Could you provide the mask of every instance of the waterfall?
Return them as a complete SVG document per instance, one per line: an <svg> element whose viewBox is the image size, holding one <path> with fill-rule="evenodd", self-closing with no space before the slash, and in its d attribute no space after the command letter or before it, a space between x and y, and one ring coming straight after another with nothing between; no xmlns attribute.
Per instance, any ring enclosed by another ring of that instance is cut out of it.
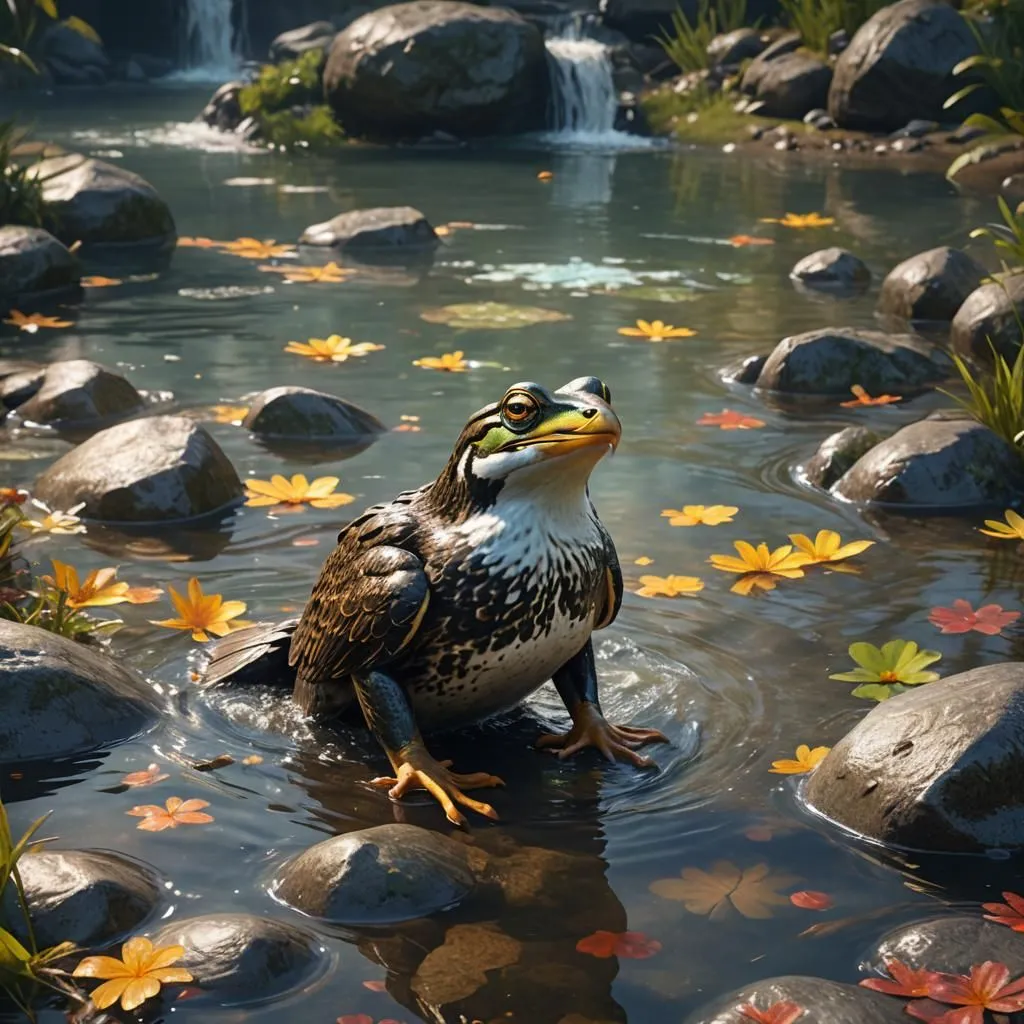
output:
<svg viewBox="0 0 1024 1024"><path fill-rule="evenodd" d="M581 21L574 17L557 28L556 33L546 39L553 90L553 128L556 133L582 141L599 141L618 135L614 130L618 101L607 47L597 40L586 36Z"/></svg>
<svg viewBox="0 0 1024 1024"><path fill-rule="evenodd" d="M185 66L199 73L208 73L209 77L219 79L230 77L236 72L240 61L240 56L235 47L232 14L233 0L186 0L185 55Z"/></svg>

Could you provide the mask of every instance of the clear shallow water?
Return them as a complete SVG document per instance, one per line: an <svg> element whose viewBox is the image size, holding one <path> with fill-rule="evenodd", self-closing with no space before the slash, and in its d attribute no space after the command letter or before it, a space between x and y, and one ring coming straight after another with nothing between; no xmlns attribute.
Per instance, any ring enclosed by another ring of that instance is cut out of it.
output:
<svg viewBox="0 0 1024 1024"><path fill-rule="evenodd" d="M280 472L337 475L361 507L423 482L441 467L464 420L518 379L556 386L584 373L608 380L626 432L618 454L594 475L593 496L618 546L630 591L641 573L701 575L708 585L695 599L649 600L628 592L619 621L599 639L605 698L611 716L664 729L673 745L653 750L661 772L643 773L584 757L562 765L529 749L542 720L561 716L555 698L542 692L526 713L445 739L439 746L461 769L496 771L509 785L493 797L502 822L472 827L473 839L489 849L504 840L578 853L598 869L529 921L498 921L567 978L561 997L515 977L467 1001L469 1015L546 1023L578 1009L597 1019L673 1023L711 996L760 976L808 972L851 981L858 955L888 927L999 889L993 866L922 873L954 888L922 884L895 859L856 846L800 811L792 782L767 773L771 760L790 756L798 743L831 744L868 708L827 675L846 668L849 642L905 637L942 651L944 674L1023 654L1019 628L999 637L938 635L927 613L958 598L1020 608L1020 564L976 534L974 521L869 518L800 487L791 471L827 433L853 422L890 430L946 403L940 395L858 412L819 405L781 411L721 379L721 368L794 332L829 325L875 326L874 295L844 300L799 295L786 278L792 263L812 249L841 244L861 254L877 275L919 249L964 242L968 228L988 218L987 205L956 197L940 178L735 159L718 153L552 151L541 146L431 153L352 148L329 160L182 147L187 132L162 126L192 116L206 96L184 89L129 95L105 91L41 103L32 111L38 136L118 160L150 180L173 207L180 235L295 239L304 227L350 208L410 203L436 224L467 221L489 230L455 229L427 273L361 273L341 285L287 285L252 262L209 250L179 249L156 278L88 292L70 330L0 335L0 356L87 357L121 369L139 388L173 390L182 409L241 402L245 394L282 383L317 387L359 402L390 425L418 415L420 432L389 433L353 459L280 459L228 424L210 427L243 478ZM170 879L164 916L240 909L292 919L265 891L277 865L324 835L399 819L442 829L442 817L428 804L393 805L367 782L387 764L365 735L308 728L272 694L198 694L189 682L189 640L145 623L170 613L164 604L128 608L113 649L156 678L173 710L154 733L79 763L24 767L1 783L16 826L50 810L62 845L110 847L151 862ZM222 533L187 536L176 552L105 533L37 541L34 558L62 557L84 570L117 562L131 583L183 586L188 577L249 605L248 618L276 617L301 607L346 509L276 517L242 508ZM410 965L375 934L318 928L333 969L288 1000L238 1011L179 1002L173 1019L324 1020L355 1013L400 1020L435 1019L408 994ZM708 920L650 892L650 883L722 859L746 868L762 862L836 901L826 914L781 905L770 920ZM823 528L876 541L854 575L816 571L757 600L729 593L731 580L705 563L739 539L775 543ZM456 330L419 318L428 307L483 300L546 306L572 318L514 331ZM208 799L214 824L156 834L137 831L129 807L174 795ZM629 927L663 943L652 959L602 962L574 952L577 937ZM282 352L286 342L333 333L386 345L366 358L326 367ZM739 505L736 521L719 527L671 528L659 511L691 503ZM656 346L618 336L617 329L642 317L695 328L697 337ZM456 376L417 369L412 360L457 349L487 365ZM700 415L727 407L761 417L765 429L731 432L695 425ZM121 774L156 762L169 766L171 779L151 789L108 793ZM790 231L757 221L793 210L835 216L835 229ZM23 461L15 444L0 465L3 485L29 485L47 460ZM689 289L688 301L665 303L629 296L628 288L651 283ZM237 764L205 775L179 766L226 752ZM735 248L723 241L739 233L771 237L775 245ZM799 939L808 926L850 918L846 927ZM387 994L368 991L361 982L385 978L380 958L391 965ZM224 183L235 178L273 179L247 188ZM117 264L94 264L89 273L120 273Z"/></svg>

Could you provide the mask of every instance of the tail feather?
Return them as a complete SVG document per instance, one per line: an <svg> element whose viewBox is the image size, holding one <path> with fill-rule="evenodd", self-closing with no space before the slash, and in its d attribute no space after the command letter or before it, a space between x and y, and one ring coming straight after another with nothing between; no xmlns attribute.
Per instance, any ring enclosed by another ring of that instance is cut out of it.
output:
<svg viewBox="0 0 1024 1024"><path fill-rule="evenodd" d="M288 652L291 639L299 620L291 619L278 623L261 623L230 633L207 647L209 659L202 673L201 685L212 686L229 680L233 682L271 684L292 687L296 672L288 665Z"/></svg>

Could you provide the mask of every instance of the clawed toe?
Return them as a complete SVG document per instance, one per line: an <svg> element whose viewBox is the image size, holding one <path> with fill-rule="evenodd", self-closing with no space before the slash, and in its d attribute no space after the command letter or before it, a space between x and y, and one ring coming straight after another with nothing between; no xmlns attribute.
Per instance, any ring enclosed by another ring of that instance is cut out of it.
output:
<svg viewBox="0 0 1024 1024"><path fill-rule="evenodd" d="M457 825L465 825L465 819L457 805L467 808L493 820L499 819L497 813L490 804L472 799L462 792L463 788L486 788L503 786L504 782L499 777L482 772L461 775L448 771L449 761L438 762L428 757L418 757L416 765L406 761L398 766L397 776L382 776L371 780L371 785L388 788L388 795L396 801L411 789L424 789L436 799L443 809L448 820Z"/></svg>

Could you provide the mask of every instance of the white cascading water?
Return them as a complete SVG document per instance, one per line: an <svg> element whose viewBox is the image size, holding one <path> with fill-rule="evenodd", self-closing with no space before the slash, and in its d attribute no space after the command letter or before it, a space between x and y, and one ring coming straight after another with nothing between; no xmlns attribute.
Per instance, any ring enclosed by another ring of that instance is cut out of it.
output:
<svg viewBox="0 0 1024 1024"><path fill-rule="evenodd" d="M579 19L572 19L559 26L557 33L546 39L546 46L551 59L549 63L553 81L553 131L559 135L582 143L608 140L619 135L614 130L618 101L607 46L595 39L586 37Z"/></svg>
<svg viewBox="0 0 1024 1024"><path fill-rule="evenodd" d="M235 49L232 16L233 0L186 0L186 66L195 73L209 73L209 77L223 79L236 73L241 57Z"/></svg>

